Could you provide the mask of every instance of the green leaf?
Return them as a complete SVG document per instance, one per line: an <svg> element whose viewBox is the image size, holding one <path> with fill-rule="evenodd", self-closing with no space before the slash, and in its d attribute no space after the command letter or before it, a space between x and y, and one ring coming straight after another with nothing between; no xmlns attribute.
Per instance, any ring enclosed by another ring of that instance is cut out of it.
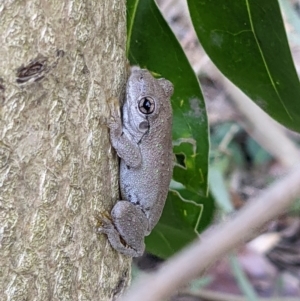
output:
<svg viewBox="0 0 300 301"><path fill-rule="evenodd" d="M162 217L156 227L154 228L149 236L145 238L147 251L154 254L162 258L166 258L174 254L178 250L182 248L193 240L198 237L198 233L202 231L211 221L214 208L214 202L211 196L202 199L198 203L188 200L183 200L177 192L171 191L168 196Z"/></svg>
<svg viewBox="0 0 300 301"><path fill-rule="evenodd" d="M246 297L248 301L259 301L259 299L256 292L251 283L248 279L246 274L242 268L238 260L237 256L233 253L229 256L229 260L232 270L234 276L237 281L239 287Z"/></svg>
<svg viewBox="0 0 300 301"><path fill-rule="evenodd" d="M243 130L236 123L230 122L224 122L226 123L221 123L214 126L212 130L211 139L211 161L214 162L217 157L222 157L223 165L226 161L226 168L229 168L229 164L233 168L240 167L244 166L245 162L245 157L242 151L240 144L234 139L237 135L241 134ZM210 174L212 168L210 166Z"/></svg>
<svg viewBox="0 0 300 301"><path fill-rule="evenodd" d="M279 7L277 0L263 0L227 1L197 0L188 0L189 9L196 32L201 43L208 55L223 74L227 77L263 109L274 118L285 125L295 130L300 130L300 85L291 56Z"/></svg>
<svg viewBox="0 0 300 301"><path fill-rule="evenodd" d="M262 165L270 162L272 158L272 156L258 144L255 140L250 137L247 138L246 143L247 150L249 154L250 155L254 165L258 166L262 166Z"/></svg>
<svg viewBox="0 0 300 301"><path fill-rule="evenodd" d="M211 220L214 206L212 200L207 196L208 186L207 180L208 168L208 155L209 147L207 119L205 105L198 81L184 53L153 0L127 0L127 19L128 29L127 54L131 65L138 65L151 71L154 75L158 75L168 79L174 84L174 94L171 100L173 111L173 134L174 152L177 156L177 163L174 169L172 192L170 192L160 221L146 241L147 250L164 257L169 256L197 236L198 232L202 230Z"/></svg>
<svg viewBox="0 0 300 301"><path fill-rule="evenodd" d="M224 176L220 167L215 164L211 166L210 171L210 176L209 176L211 191L213 195L215 198L216 202L224 213L228 214L234 211L234 208L227 188L225 183Z"/></svg>

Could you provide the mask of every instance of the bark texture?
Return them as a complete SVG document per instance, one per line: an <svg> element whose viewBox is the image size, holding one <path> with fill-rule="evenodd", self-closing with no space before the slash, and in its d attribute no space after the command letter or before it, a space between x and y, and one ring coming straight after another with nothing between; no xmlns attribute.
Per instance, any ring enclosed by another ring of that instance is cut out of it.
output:
<svg viewBox="0 0 300 301"><path fill-rule="evenodd" d="M110 114L110 107L115 107L126 80L125 38L126 34L125 1L115 0L48 1L44 0L5 0L0 3L0 179L0 300L113 300L127 285L131 261L112 250L105 236L96 234L97 220L94 216L96 212L110 209L118 197L118 164L116 156L110 145L106 120Z"/></svg>

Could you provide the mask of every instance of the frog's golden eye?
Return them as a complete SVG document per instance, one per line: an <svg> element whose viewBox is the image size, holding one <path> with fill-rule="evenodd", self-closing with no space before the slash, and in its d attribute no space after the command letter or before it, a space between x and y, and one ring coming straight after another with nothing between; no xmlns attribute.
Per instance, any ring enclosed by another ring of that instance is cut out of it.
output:
<svg viewBox="0 0 300 301"><path fill-rule="evenodd" d="M139 105L138 105L140 112L147 115L153 113L155 109L155 102L152 98L148 97L144 97L139 101Z"/></svg>

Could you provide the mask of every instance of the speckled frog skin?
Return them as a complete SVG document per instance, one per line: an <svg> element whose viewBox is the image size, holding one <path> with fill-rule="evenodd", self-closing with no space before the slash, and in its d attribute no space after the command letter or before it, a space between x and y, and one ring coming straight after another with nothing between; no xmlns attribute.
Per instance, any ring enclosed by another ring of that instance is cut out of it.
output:
<svg viewBox="0 0 300 301"><path fill-rule="evenodd" d="M173 85L167 79L156 79L146 70L134 68L127 82L126 98L122 108L122 120L114 115L109 125L111 142L121 160L120 165L120 184L122 200L117 201L111 212L111 218L103 217L102 226L99 231L106 234L113 248L121 253L131 257L141 256L145 250L144 237L148 235L157 223L161 215L165 203L172 174L173 166L172 141L172 114L170 98L173 92Z"/></svg>

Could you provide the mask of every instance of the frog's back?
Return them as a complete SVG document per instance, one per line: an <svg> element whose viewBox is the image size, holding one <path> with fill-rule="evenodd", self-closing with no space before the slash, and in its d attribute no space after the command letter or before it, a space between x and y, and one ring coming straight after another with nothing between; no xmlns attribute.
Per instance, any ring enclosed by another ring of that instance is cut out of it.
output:
<svg viewBox="0 0 300 301"><path fill-rule="evenodd" d="M173 169L172 136L171 130L172 128L172 114L167 114L166 116L162 116L164 119L165 127L153 126L147 135L145 135L139 146L142 158L142 164L136 168L129 168L121 159L120 180L122 197L129 201L140 205L142 209L147 216L149 221L149 232L156 225L161 215L167 196Z"/></svg>

